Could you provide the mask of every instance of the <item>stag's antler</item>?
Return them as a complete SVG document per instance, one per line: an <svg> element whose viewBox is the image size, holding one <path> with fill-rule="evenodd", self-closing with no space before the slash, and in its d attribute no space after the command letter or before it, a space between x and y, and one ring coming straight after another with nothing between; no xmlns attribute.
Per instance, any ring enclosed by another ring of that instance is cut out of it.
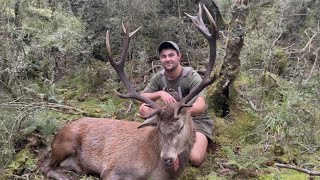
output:
<svg viewBox="0 0 320 180"><path fill-rule="evenodd" d="M109 31L107 31L106 36L106 42L107 54L109 61L113 67L116 71L121 80L124 84L128 90L127 94L121 94L117 92L116 92L120 97L124 98L128 98L135 99L137 100L145 103L150 107L154 109L151 113L145 116L142 116L142 118L146 119L155 115L159 113L161 110L159 105L153 101L140 95L141 94L137 93L134 87L130 82L127 77L124 70L125 62L129 45L131 38L141 27L141 26L135 30L136 31L130 32L128 22L125 26L122 22L122 26L124 33L125 31L125 38L120 60L117 62L114 61L112 57L110 45L109 40Z"/></svg>
<svg viewBox="0 0 320 180"><path fill-rule="evenodd" d="M180 101L180 106L175 111L175 115L173 115L177 118L179 113L180 113L181 108L185 107L189 107L190 105L186 104L189 102L196 96L207 86L211 84L215 81L215 77L210 77L211 72L215 63L216 57L216 42L218 34L218 30L215 22L212 16L206 7L200 3L199 4L199 11L197 16L192 16L186 13L185 14L189 17L190 17L193 22L196 26L198 30L202 33L207 40L209 45L210 51L210 55L208 64L203 78L200 84L195 88L191 90L191 92ZM206 26L203 21L202 16L202 5L204 9L209 21L210 25L212 29L212 34L211 34Z"/></svg>

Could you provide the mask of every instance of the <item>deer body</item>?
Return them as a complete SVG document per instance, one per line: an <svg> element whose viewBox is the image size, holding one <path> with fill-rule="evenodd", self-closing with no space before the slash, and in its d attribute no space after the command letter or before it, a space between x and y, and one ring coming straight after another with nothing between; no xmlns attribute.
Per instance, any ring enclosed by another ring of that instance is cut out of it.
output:
<svg viewBox="0 0 320 180"><path fill-rule="evenodd" d="M166 107L165 113L158 116L159 120L156 127L147 126L143 128L138 128L142 123L102 118L83 118L72 122L64 126L53 139L51 156L41 169L46 174L57 179L68 179L68 177L55 169L59 164L63 169L73 170L80 174L99 174L101 179L177 179L188 162L188 156L194 142L195 136L191 117L188 113L184 116L177 120L173 120L173 117L167 117L169 107ZM174 159L169 166L165 165L167 159ZM160 119L162 117L172 119ZM181 130L176 133L176 129ZM173 115L173 112L169 113Z"/></svg>

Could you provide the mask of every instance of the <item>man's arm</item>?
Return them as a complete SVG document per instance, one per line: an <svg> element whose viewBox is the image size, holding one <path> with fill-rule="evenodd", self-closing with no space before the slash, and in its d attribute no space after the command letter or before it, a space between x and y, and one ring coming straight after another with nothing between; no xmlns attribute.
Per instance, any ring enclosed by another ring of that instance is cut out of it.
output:
<svg viewBox="0 0 320 180"><path fill-rule="evenodd" d="M205 89L203 89L198 95L189 111L189 113L190 111L192 116L196 116L200 115L204 113L207 107L206 105L205 94ZM200 75L194 70L192 70L188 75L190 80L189 83L190 92L193 88L195 88L201 83L202 79Z"/></svg>
<svg viewBox="0 0 320 180"><path fill-rule="evenodd" d="M168 104L169 101L174 102L176 101L170 94L164 91L155 91L157 92L145 93L147 92L142 92L141 95L154 101L155 101L161 98L164 102L166 104ZM147 115L147 114L151 113L152 109L151 107L146 106L146 104L144 103L140 106L139 110L139 114L143 116ZM167 98L167 101L163 100L163 99Z"/></svg>
<svg viewBox="0 0 320 180"><path fill-rule="evenodd" d="M190 111L192 116L196 116L200 115L204 113L206 109L206 104L205 97L202 96L198 96L190 109L189 111L189 113Z"/></svg>
<svg viewBox="0 0 320 180"><path fill-rule="evenodd" d="M160 95L160 91L155 91L157 92L147 93L142 92L141 95L154 101L158 100L161 96Z"/></svg>
<svg viewBox="0 0 320 180"><path fill-rule="evenodd" d="M164 91L155 91L157 92L147 93L141 93L141 95L154 101L155 101L161 98L162 101L166 104L172 103L177 101L168 93Z"/></svg>

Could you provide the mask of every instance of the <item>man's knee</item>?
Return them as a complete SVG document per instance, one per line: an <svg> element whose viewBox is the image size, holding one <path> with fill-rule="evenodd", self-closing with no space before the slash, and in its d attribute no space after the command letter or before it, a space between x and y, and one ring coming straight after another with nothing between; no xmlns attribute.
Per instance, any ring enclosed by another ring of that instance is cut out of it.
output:
<svg viewBox="0 0 320 180"><path fill-rule="evenodd" d="M190 156L189 161L192 166L196 166L197 167L201 165L204 161L206 156L206 154L192 154L194 155Z"/></svg>
<svg viewBox="0 0 320 180"><path fill-rule="evenodd" d="M196 135L196 141L192 149L190 154L189 161L193 166L200 166L202 164L206 157L206 152L208 144L208 142L207 137L203 134L199 132L197 132Z"/></svg>
<svg viewBox="0 0 320 180"><path fill-rule="evenodd" d="M143 116L148 114L149 112L150 114L151 108L147 106L146 105L144 102L139 108L139 114Z"/></svg>

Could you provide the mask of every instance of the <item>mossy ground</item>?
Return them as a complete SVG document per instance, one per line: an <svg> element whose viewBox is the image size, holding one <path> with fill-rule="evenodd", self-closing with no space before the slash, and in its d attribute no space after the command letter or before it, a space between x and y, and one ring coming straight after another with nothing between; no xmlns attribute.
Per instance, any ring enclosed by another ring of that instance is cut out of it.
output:
<svg viewBox="0 0 320 180"><path fill-rule="evenodd" d="M307 179L311 177L306 174L291 170L279 169L271 165L276 161L284 163L291 163L295 162L299 164L303 162L311 163L316 166L319 164L319 154L303 154L297 149L287 146L279 146L284 151L278 155L275 151L276 147L270 147L266 149L265 145L261 143L262 139L257 129L262 120L242 108L243 104L236 103L235 101L230 101L230 113L225 117L216 117L214 111L210 109L211 114L214 121L214 142L209 144L207 158L203 164L199 167L187 167L181 179L286 179ZM14 156L13 160L7 165L2 177L17 179L26 179L32 177L32 179L43 179L43 177L36 167L44 156L50 150L49 146L53 136L59 128L69 121L85 116L122 119L130 121L143 121L136 116L139 104L135 102L117 97L115 93L107 94L89 94L82 100L83 92L72 91L76 94L71 98L67 89L63 91L56 91L56 99L64 99L64 104L83 111L82 113L72 112L60 112L48 110L43 111L33 116L32 120L25 124L24 134L25 138L15 141L20 143L20 149ZM235 84L236 87L241 87L250 82L250 78L241 78ZM81 176L71 173L71 175L81 179L95 179L95 177L87 176ZM232 97L238 97L234 93ZM82 86L83 82L77 85Z"/></svg>

